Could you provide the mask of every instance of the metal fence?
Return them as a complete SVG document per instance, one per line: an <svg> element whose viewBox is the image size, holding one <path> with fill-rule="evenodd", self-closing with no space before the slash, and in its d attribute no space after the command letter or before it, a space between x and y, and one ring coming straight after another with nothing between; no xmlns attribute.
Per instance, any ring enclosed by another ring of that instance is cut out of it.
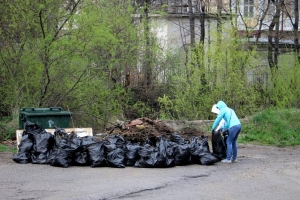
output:
<svg viewBox="0 0 300 200"><path fill-rule="evenodd" d="M250 85L256 84L260 84L266 86L268 84L269 78L270 77L269 73L265 72L250 72L252 73L247 73L246 77L247 79L247 83Z"/></svg>

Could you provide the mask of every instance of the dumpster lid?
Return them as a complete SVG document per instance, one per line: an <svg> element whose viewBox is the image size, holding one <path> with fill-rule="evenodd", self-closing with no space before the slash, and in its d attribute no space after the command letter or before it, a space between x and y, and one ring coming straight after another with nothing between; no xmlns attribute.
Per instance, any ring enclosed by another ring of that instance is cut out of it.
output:
<svg viewBox="0 0 300 200"><path fill-rule="evenodd" d="M19 113L28 116L55 116L64 115L71 116L72 114L72 112L62 110L62 108L60 107L52 107L48 108L21 108Z"/></svg>

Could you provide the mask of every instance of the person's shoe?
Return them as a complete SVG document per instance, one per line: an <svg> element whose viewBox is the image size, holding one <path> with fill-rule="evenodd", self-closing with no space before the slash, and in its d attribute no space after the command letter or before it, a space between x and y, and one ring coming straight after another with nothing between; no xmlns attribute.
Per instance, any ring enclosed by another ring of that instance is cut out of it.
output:
<svg viewBox="0 0 300 200"><path fill-rule="evenodd" d="M227 159L224 159L220 162L225 163L232 163L232 161Z"/></svg>
<svg viewBox="0 0 300 200"><path fill-rule="evenodd" d="M237 159L232 159L231 161L232 163L236 163L237 161Z"/></svg>

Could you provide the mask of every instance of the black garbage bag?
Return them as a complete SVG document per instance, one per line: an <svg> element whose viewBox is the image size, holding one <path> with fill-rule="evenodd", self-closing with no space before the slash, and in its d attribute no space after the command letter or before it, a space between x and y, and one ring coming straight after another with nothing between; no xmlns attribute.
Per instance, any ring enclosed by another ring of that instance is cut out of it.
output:
<svg viewBox="0 0 300 200"><path fill-rule="evenodd" d="M59 128L56 128L54 131L54 143L47 157L47 159L45 163L46 164L51 164L54 160L56 156L60 143L60 142L63 138L67 138L69 137L67 132L63 129Z"/></svg>
<svg viewBox="0 0 300 200"><path fill-rule="evenodd" d="M113 150L109 152L108 151L107 158L107 162L108 166L112 167L123 168L125 167L125 154L123 150L124 149L118 148L117 148Z"/></svg>
<svg viewBox="0 0 300 200"><path fill-rule="evenodd" d="M157 142L157 137L155 136L149 136L151 137L147 137L144 143L144 144L148 144L152 146L156 146Z"/></svg>
<svg viewBox="0 0 300 200"><path fill-rule="evenodd" d="M54 160L57 153L58 147L53 147L49 152L47 158L45 162L45 164L51 164L53 160Z"/></svg>
<svg viewBox="0 0 300 200"><path fill-rule="evenodd" d="M132 143L129 141L128 140L125 144L125 150L124 148L125 156L125 165L128 166L134 166L135 162L139 159L139 156L138 151L140 147L140 143Z"/></svg>
<svg viewBox="0 0 300 200"><path fill-rule="evenodd" d="M68 151L64 149L60 148L58 150L57 148L56 154L50 165L53 166L59 167L63 167L65 168L69 167L72 161L72 156L73 156L71 151Z"/></svg>
<svg viewBox="0 0 300 200"><path fill-rule="evenodd" d="M116 148L119 148L124 149L125 141L123 137L117 134L118 135L110 135L105 139L111 144L115 144Z"/></svg>
<svg viewBox="0 0 300 200"><path fill-rule="evenodd" d="M42 153L46 154L51 149L54 144L54 136L50 133L49 133L44 130L40 130L42 131L38 133L34 135L33 134L34 142L34 151L38 153Z"/></svg>
<svg viewBox="0 0 300 200"><path fill-rule="evenodd" d="M88 158L88 153L86 148L81 148L81 150L80 151L76 151L74 154L74 159L72 165L82 166L86 166L89 165Z"/></svg>
<svg viewBox="0 0 300 200"><path fill-rule="evenodd" d="M155 167L171 167L175 166L175 161L173 155L173 148L170 144L169 146L169 141L167 140L162 136L157 138L159 139L158 140L156 145L158 149L157 160Z"/></svg>
<svg viewBox="0 0 300 200"><path fill-rule="evenodd" d="M173 155L173 146L169 144L169 140L168 142L164 137L158 137L156 142L156 146L151 145L149 145L154 143L153 140L147 140L144 145L141 146L138 151L139 156L139 160L137 160L134 166L135 167L153 168L157 167L171 167L175 166L175 163Z"/></svg>
<svg viewBox="0 0 300 200"><path fill-rule="evenodd" d="M121 168L125 167L125 153L123 149L124 149L125 145L125 141L123 137L119 135L110 135L104 140L107 141L104 145L105 147L105 155L107 163L108 166L112 167L116 167Z"/></svg>
<svg viewBox="0 0 300 200"><path fill-rule="evenodd" d="M17 163L22 164L26 164L31 162L31 153L25 152L19 152L15 154L14 154L12 159Z"/></svg>
<svg viewBox="0 0 300 200"><path fill-rule="evenodd" d="M70 141L71 147L71 149L74 149L71 165L80 166L85 166L89 165L88 160L87 146L88 144L93 142L91 140L82 138L83 137L78 137L76 133L75 132L71 132L68 136L71 142ZM84 146L83 144L84 141Z"/></svg>
<svg viewBox="0 0 300 200"><path fill-rule="evenodd" d="M208 153L210 152L208 148L209 147L204 147L204 144L206 144L201 138L197 137L193 137L191 141L189 146L190 146L191 157L192 159L192 163L196 164L200 164L200 160L199 160L201 152L202 153Z"/></svg>
<svg viewBox="0 0 300 200"><path fill-rule="evenodd" d="M18 146L18 153L16 153L14 154L12 159L17 163L24 164L30 163L31 161L31 153L33 149L33 141L25 131L24 131L22 135L22 138L19 145Z"/></svg>
<svg viewBox="0 0 300 200"><path fill-rule="evenodd" d="M208 138L208 136L203 136L200 138L196 137L192 138L192 140L190 144L190 148L192 159L192 163L203 165L211 165L219 161L217 157L212 154L209 149Z"/></svg>
<svg viewBox="0 0 300 200"><path fill-rule="evenodd" d="M34 164L42 164L46 162L48 154L52 147L54 143L53 135L49 133L48 133L40 126L38 124L27 121L25 124L25 129L22 135L22 138L20 143L19 148L18 154L14 155L13 159L17 162L19 162L26 163L31 162Z"/></svg>
<svg viewBox="0 0 300 200"><path fill-rule="evenodd" d="M34 139L34 141L33 152L31 156L33 165L34 164L46 164L47 160L47 158L51 150L52 147L53 149L54 141L54 136L50 133L49 133L44 130L39 130L41 131L40 133L36 132L36 134L32 135Z"/></svg>
<svg viewBox="0 0 300 200"><path fill-rule="evenodd" d="M79 138L81 139L81 144L82 146L86 146L86 147L90 145L90 144L97 143L97 139L93 136L87 136Z"/></svg>
<svg viewBox="0 0 300 200"><path fill-rule="evenodd" d="M66 137L61 139L59 145L54 159L52 160L51 165L52 166L62 167L66 168L70 166L72 162L74 157L74 153L77 151L80 146L80 141L76 138L70 138Z"/></svg>
<svg viewBox="0 0 300 200"><path fill-rule="evenodd" d="M174 153L175 165L178 166L188 165L192 163L191 156L190 148L190 144L186 143L184 144L179 144L175 145L173 149Z"/></svg>
<svg viewBox="0 0 300 200"><path fill-rule="evenodd" d="M152 168L154 168L155 167L158 160L158 148L150 145L151 144L146 143L140 147L138 151L139 156L139 160L137 160L134 166L135 167Z"/></svg>
<svg viewBox="0 0 300 200"><path fill-rule="evenodd" d="M47 157L48 159L49 152L42 153L34 152L31 154L32 164L48 164L46 163L47 161Z"/></svg>
<svg viewBox="0 0 300 200"><path fill-rule="evenodd" d="M187 165L191 164L191 157L190 146L189 141L185 141L179 134L175 133L176 134L172 134L170 138L171 141L174 142L173 147L173 153L175 161L175 165L178 166Z"/></svg>
<svg viewBox="0 0 300 200"><path fill-rule="evenodd" d="M31 153L33 149L33 140L30 138L29 137L28 133L27 135L26 132L23 132L21 140L19 145L18 146L18 152L26 152Z"/></svg>
<svg viewBox="0 0 300 200"><path fill-rule="evenodd" d="M210 153L210 151L208 141L208 136L202 136L198 142L200 148L200 152L206 153Z"/></svg>
<svg viewBox="0 0 300 200"><path fill-rule="evenodd" d="M217 158L214 154L210 153L202 153L198 156L200 156L200 164L203 165L212 165L217 162L219 162L218 156Z"/></svg>
<svg viewBox="0 0 300 200"><path fill-rule="evenodd" d="M171 133L170 140L170 141L174 142L178 144L184 144L185 142L182 138L178 133L173 133L172 135Z"/></svg>
<svg viewBox="0 0 300 200"><path fill-rule="evenodd" d="M105 152L105 156L110 152L116 149L117 149L116 144L110 143L109 142L105 140L104 147Z"/></svg>
<svg viewBox="0 0 300 200"><path fill-rule="evenodd" d="M80 149L82 145L82 139L79 137L78 137L76 133L72 132L71 132L68 136L70 143L69 141L70 148L76 150L74 151L79 150L80 150Z"/></svg>
<svg viewBox="0 0 300 200"><path fill-rule="evenodd" d="M51 139L53 139L51 134L46 132L44 128L43 128L39 125L38 124L27 121L25 124L25 131L28 136L33 142L33 149L30 155L31 157L31 162L34 164L41 164L45 163L47 158L48 152L53 144Z"/></svg>
<svg viewBox="0 0 300 200"><path fill-rule="evenodd" d="M212 147L212 151L215 156L220 160L225 159L227 154L226 145L220 131L214 131L213 130L211 139Z"/></svg>
<svg viewBox="0 0 300 200"><path fill-rule="evenodd" d="M108 165L106 163L104 147L104 144L108 141L98 141L100 142L93 143L87 146L88 154L88 160L90 167L100 167Z"/></svg>
<svg viewBox="0 0 300 200"><path fill-rule="evenodd" d="M74 159L72 163L72 165L82 166L86 166L90 164L89 161L89 159L88 146L97 142L97 141L93 136L77 137L77 134L75 138L75 136L73 136L73 142L77 143L79 146L79 147L74 153Z"/></svg>
<svg viewBox="0 0 300 200"><path fill-rule="evenodd" d="M29 121L28 120L25 124L25 132L30 135L33 136L42 132L46 130L45 129L41 127L41 126L36 123L33 123Z"/></svg>
<svg viewBox="0 0 300 200"><path fill-rule="evenodd" d="M69 137L68 134L64 129L60 128L56 128L54 131L55 145L56 148L58 148L61 140L64 138L68 138Z"/></svg>

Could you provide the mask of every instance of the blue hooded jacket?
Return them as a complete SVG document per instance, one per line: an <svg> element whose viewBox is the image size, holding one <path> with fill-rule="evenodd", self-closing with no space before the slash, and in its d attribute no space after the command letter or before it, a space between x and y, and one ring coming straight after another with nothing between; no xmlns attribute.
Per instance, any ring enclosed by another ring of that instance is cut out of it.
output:
<svg viewBox="0 0 300 200"><path fill-rule="evenodd" d="M218 115L213 124L212 129L213 131L216 128L222 119L223 118L226 122L226 123L223 128L225 129L230 128L236 125L241 124L240 121L237 116L234 110L228 107L227 106L223 101L219 101L216 106L220 111Z"/></svg>

